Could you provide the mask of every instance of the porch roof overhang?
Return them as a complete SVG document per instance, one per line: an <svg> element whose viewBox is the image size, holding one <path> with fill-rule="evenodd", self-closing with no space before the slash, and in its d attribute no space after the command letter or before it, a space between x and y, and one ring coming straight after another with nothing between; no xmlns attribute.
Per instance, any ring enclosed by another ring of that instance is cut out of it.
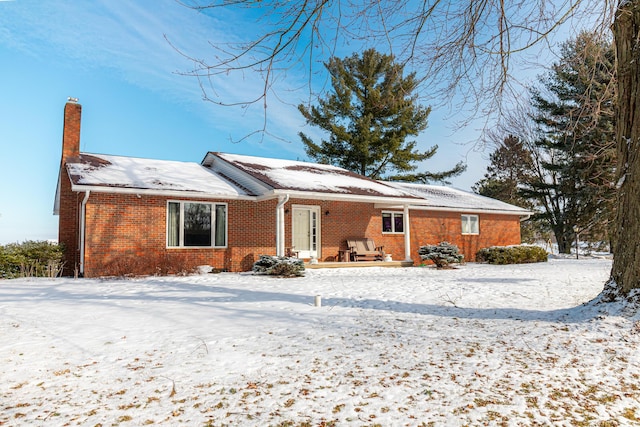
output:
<svg viewBox="0 0 640 427"><path fill-rule="evenodd" d="M480 213L488 214L507 215L525 217L530 217L533 213L533 212L526 210L487 209L472 207L454 207L430 206L427 204L420 205L410 204L409 209L414 210L448 212L454 212L464 214L482 214ZM379 204L376 204L376 208L398 209L402 209L403 205L396 204L392 206Z"/></svg>
<svg viewBox="0 0 640 427"><path fill-rule="evenodd" d="M363 203L373 203L376 207L380 206L389 207L395 206L414 205L420 204L420 199L412 197L375 196L355 194L347 194L324 192L319 192L276 189L255 198L259 201L272 199L281 196L287 195L291 198L300 199L336 201Z"/></svg>
<svg viewBox="0 0 640 427"><path fill-rule="evenodd" d="M414 210L420 210L448 212L455 212L473 214L479 213L518 216L525 219L530 217L533 213L527 209L498 200L460 189L435 185L397 182L387 182L391 186L406 191L423 199L427 203L412 204L410 208Z"/></svg>

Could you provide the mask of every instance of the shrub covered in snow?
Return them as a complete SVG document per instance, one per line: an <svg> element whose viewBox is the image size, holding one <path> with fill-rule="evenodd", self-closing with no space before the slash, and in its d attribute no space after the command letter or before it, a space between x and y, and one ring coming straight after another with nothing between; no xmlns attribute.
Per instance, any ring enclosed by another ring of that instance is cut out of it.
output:
<svg viewBox="0 0 640 427"><path fill-rule="evenodd" d="M538 262L546 262L548 258L548 254L544 248L536 246L519 245L521 246L499 246L484 248L478 251L475 258L479 262L485 262L491 264L498 264L502 265L507 264L533 263Z"/></svg>
<svg viewBox="0 0 640 427"><path fill-rule="evenodd" d="M463 263L464 255L459 253L459 247L448 242L442 242L437 245L429 245L421 246L418 251L419 254L423 260L430 260L435 264L437 268L450 268L452 263Z"/></svg>
<svg viewBox="0 0 640 427"><path fill-rule="evenodd" d="M293 257L282 257L267 255L261 255L259 260L254 263L252 271L257 274L264 274L285 277L303 276L305 268L303 260Z"/></svg>

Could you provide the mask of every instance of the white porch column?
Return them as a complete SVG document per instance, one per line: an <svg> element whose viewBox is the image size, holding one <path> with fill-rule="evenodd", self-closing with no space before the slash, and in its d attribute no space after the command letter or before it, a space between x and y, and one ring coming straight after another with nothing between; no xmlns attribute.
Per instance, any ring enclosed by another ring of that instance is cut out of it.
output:
<svg viewBox="0 0 640 427"><path fill-rule="evenodd" d="M405 261L412 262L411 253L411 235L410 226L409 209L409 205L404 205L403 225L404 233L405 258Z"/></svg>
<svg viewBox="0 0 640 427"><path fill-rule="evenodd" d="M285 219L284 206L289 199L289 194L282 196L278 196L278 203L276 209L276 256L285 256Z"/></svg>

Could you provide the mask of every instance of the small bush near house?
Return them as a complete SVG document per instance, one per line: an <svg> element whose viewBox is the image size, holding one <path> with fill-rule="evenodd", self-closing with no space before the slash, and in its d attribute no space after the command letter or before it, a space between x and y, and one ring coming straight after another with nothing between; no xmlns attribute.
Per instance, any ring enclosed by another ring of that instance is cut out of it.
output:
<svg viewBox="0 0 640 427"><path fill-rule="evenodd" d="M542 262L546 262L548 258L548 254L544 248L537 246L531 246L521 245L519 246L491 247L482 249L477 252L476 259L479 262L485 262L491 264L500 264L498 265Z"/></svg>
<svg viewBox="0 0 640 427"><path fill-rule="evenodd" d="M132 254L127 256L121 256L104 265L102 275L108 277L131 277L176 275L183 276L195 273L199 270L184 254L146 254L142 256Z"/></svg>
<svg viewBox="0 0 640 427"><path fill-rule="evenodd" d="M464 259L464 255L459 253L459 248L455 245L446 242L442 242L437 245L429 245L421 246L418 251L419 254L423 260L430 260L435 264L437 268L453 268L450 264L458 263L462 263Z"/></svg>
<svg viewBox="0 0 640 427"><path fill-rule="evenodd" d="M19 277L55 277L59 276L62 270L63 262L63 249L60 245L51 243L46 241L26 241L20 244L16 243L0 246L0 278L7 279Z"/></svg>
<svg viewBox="0 0 640 427"><path fill-rule="evenodd" d="M262 255L258 261L254 263L252 271L257 274L262 274L283 277L288 277L303 276L305 268L302 260L292 257L282 257L266 255Z"/></svg>

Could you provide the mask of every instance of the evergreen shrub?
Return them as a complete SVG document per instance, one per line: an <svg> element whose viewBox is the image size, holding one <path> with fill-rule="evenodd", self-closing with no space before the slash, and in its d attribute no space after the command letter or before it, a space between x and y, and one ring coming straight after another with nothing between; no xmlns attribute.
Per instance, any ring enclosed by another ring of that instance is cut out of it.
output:
<svg viewBox="0 0 640 427"><path fill-rule="evenodd" d="M548 259L548 254L544 248L537 246L517 245L519 246L499 246L484 248L478 251L475 258L479 262L485 262L491 264L496 264L500 265L511 264L546 262Z"/></svg>
<svg viewBox="0 0 640 427"><path fill-rule="evenodd" d="M3 246L0 246L0 278L5 279L9 279L19 277L56 277L61 274L63 263L63 247L57 244L44 241L26 241L22 243L14 243Z"/></svg>
<svg viewBox="0 0 640 427"><path fill-rule="evenodd" d="M418 252L422 260L430 260L435 264L437 268L454 268L450 265L456 263L462 263L464 259L464 255L459 253L459 248L455 245L448 242L442 242L437 245L426 245L419 248Z"/></svg>
<svg viewBox="0 0 640 427"><path fill-rule="evenodd" d="M303 260L293 257L282 257L267 255L261 255L259 260L254 263L252 271L256 274L262 274L283 277L288 277L303 276L305 268Z"/></svg>

